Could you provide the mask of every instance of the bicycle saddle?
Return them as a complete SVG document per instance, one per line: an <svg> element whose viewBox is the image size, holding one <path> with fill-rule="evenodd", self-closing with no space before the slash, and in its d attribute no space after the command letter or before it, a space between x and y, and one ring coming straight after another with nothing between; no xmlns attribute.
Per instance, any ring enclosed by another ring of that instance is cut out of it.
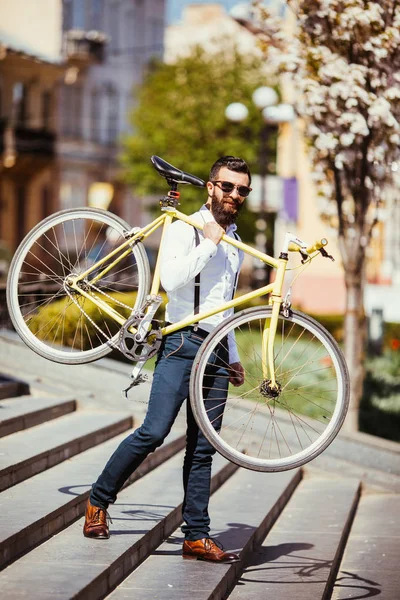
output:
<svg viewBox="0 0 400 600"><path fill-rule="evenodd" d="M205 187L206 183L201 179L195 176L178 169L161 158L157 156L153 155L151 158L151 162L160 175L166 178L169 183L191 184L200 187Z"/></svg>

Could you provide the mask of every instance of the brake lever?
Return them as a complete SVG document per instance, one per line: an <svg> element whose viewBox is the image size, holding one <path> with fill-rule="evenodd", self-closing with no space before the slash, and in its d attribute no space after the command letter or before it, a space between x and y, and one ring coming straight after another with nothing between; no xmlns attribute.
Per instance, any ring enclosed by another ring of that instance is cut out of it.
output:
<svg viewBox="0 0 400 600"><path fill-rule="evenodd" d="M335 260L333 256L327 253L327 252L323 247L319 249L319 251L322 255L324 257L328 258L332 261L334 262Z"/></svg>
<svg viewBox="0 0 400 600"><path fill-rule="evenodd" d="M299 251L300 254L302 258L301 263L304 264L309 260L310 256L308 254L301 251Z"/></svg>

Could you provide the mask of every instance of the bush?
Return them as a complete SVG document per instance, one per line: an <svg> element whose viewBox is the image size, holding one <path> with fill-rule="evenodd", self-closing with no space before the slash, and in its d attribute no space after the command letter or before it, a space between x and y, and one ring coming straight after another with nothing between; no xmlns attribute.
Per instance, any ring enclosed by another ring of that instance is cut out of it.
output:
<svg viewBox="0 0 400 600"><path fill-rule="evenodd" d="M100 333L92 323L86 318L82 319L80 309L66 297L42 307L38 311L29 321L30 330L39 338L53 343L87 350L91 348L90 339L102 337ZM119 331L120 327L112 318L102 311L94 304L86 300L83 305L83 309L97 326L113 335ZM110 293L113 299L133 307L136 300L136 292L126 293ZM115 302L109 302L111 306L126 318L130 315L130 310L119 305Z"/></svg>
<svg viewBox="0 0 400 600"><path fill-rule="evenodd" d="M338 342L342 342L344 335L344 315L316 315L309 313L308 314L316 320L331 333ZM255 298L246 302L235 310L238 311L254 307L268 305L269 296L262 296L264 297Z"/></svg>
<svg viewBox="0 0 400 600"><path fill-rule="evenodd" d="M361 431L395 441L400 442L400 384L398 375L400 371L400 352L386 351L382 357L368 359L366 366L366 376L364 381L363 392L359 415L359 425Z"/></svg>

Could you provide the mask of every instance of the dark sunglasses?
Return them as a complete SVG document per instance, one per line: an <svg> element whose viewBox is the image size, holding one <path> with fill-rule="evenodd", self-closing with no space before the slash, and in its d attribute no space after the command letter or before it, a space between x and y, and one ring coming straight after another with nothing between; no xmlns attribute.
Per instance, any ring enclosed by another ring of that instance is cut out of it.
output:
<svg viewBox="0 0 400 600"><path fill-rule="evenodd" d="M250 193L252 190L252 188L245 186L241 185L237 185L227 181L222 181L216 180L211 182L214 184L220 184L219 186L222 191L227 194L231 193L235 188L237 189L238 193L241 197L247 197Z"/></svg>

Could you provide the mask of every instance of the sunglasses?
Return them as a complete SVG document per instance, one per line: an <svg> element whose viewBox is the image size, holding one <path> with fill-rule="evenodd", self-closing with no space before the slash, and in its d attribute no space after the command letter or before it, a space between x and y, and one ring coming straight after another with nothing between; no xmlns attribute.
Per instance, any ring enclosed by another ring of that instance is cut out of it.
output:
<svg viewBox="0 0 400 600"><path fill-rule="evenodd" d="M242 185L237 185L227 181L221 181L217 180L212 182L214 185L219 184L220 189L225 193L228 194L232 192L235 188L237 189L238 193L241 197L247 197L250 193L252 190L252 188Z"/></svg>

